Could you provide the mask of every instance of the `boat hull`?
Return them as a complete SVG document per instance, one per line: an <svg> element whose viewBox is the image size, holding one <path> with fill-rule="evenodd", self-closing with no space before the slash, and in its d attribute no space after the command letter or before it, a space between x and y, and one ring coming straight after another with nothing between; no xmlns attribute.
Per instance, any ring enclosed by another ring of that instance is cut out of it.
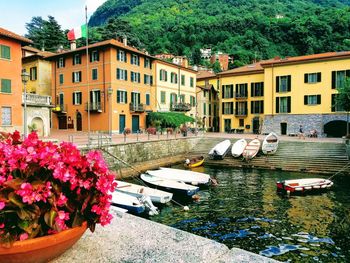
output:
<svg viewBox="0 0 350 263"><path fill-rule="evenodd" d="M223 141L214 146L209 152L209 158L212 159L216 160L220 160L224 159L224 158L228 152L231 145L231 144L230 140L227 140Z"/></svg>
<svg viewBox="0 0 350 263"><path fill-rule="evenodd" d="M283 181L278 181L276 184L278 192L279 191L281 191L289 193L302 193L306 192L327 190L333 186L333 182L327 179L313 178L311 179L287 180Z"/></svg>
<svg viewBox="0 0 350 263"><path fill-rule="evenodd" d="M242 155L242 154L244 150L247 145L247 141L245 139L241 139L237 141L232 145L231 152L232 156L236 158L237 158Z"/></svg>
<svg viewBox="0 0 350 263"><path fill-rule="evenodd" d="M204 157L202 157L202 159L197 162L192 163L192 162L188 164L185 163L185 167L191 168L195 168L203 165L204 161Z"/></svg>
<svg viewBox="0 0 350 263"><path fill-rule="evenodd" d="M245 148L242 155L245 160L250 160L254 158L258 153L259 152L261 143L260 142L258 139L253 139L255 140L250 141Z"/></svg>
<svg viewBox="0 0 350 263"><path fill-rule="evenodd" d="M262 147L262 152L266 155L271 155L276 153L278 146L279 141L278 136L274 133L272 132L266 136L263 142Z"/></svg>

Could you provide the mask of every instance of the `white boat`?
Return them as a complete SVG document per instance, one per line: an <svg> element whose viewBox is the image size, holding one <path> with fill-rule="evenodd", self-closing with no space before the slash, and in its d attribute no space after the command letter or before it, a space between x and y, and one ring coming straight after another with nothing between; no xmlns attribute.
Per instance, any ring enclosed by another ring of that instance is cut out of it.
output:
<svg viewBox="0 0 350 263"><path fill-rule="evenodd" d="M277 150L279 142L279 139L276 133L272 132L265 137L265 138L262 144L262 152L265 154L275 154Z"/></svg>
<svg viewBox="0 0 350 263"><path fill-rule="evenodd" d="M299 192L303 192L313 190L322 190L330 188L333 184L332 180L327 179L317 178L308 178L306 179L301 179L289 180L279 181L275 184L277 184L277 189L280 190L285 191L288 193Z"/></svg>
<svg viewBox="0 0 350 263"><path fill-rule="evenodd" d="M233 157L237 157L241 156L244 150L247 145L247 141L244 139L239 139L241 140L237 140L232 146L231 151Z"/></svg>
<svg viewBox="0 0 350 263"><path fill-rule="evenodd" d="M149 170L145 173L164 179L176 181L180 181L185 183L189 183L193 185L208 184L209 184L210 179L210 175L204 173L196 172L189 170L185 170L169 168L160 167L160 169L158 170Z"/></svg>
<svg viewBox="0 0 350 263"><path fill-rule="evenodd" d="M180 195L183 197L190 197L192 196L199 191L199 187L189 185L183 182L179 182L171 180L164 179L150 175L151 174L141 174L141 179L147 183L152 186L163 190L172 192L172 193Z"/></svg>
<svg viewBox="0 0 350 263"><path fill-rule="evenodd" d="M231 144L230 140L227 139L219 143L212 148L209 152L209 157L212 159L223 159L227 153Z"/></svg>
<svg viewBox="0 0 350 263"><path fill-rule="evenodd" d="M140 198L144 195L150 197L151 201L157 203L166 203L170 201L171 201L173 194L171 193L148 187L130 183L122 181L115 181L117 182L117 186L115 190L116 191L131 195Z"/></svg>
<svg viewBox="0 0 350 263"><path fill-rule="evenodd" d="M112 205L128 210L130 213L139 214L144 212L145 211L145 207L144 204L141 203L138 198L135 197L127 194L116 191L115 190L112 194Z"/></svg>
<svg viewBox="0 0 350 263"><path fill-rule="evenodd" d="M247 160L247 161L252 159L256 156L259 151L261 143L260 142L258 139L253 139L255 140L250 141L245 148L242 154L245 160Z"/></svg>

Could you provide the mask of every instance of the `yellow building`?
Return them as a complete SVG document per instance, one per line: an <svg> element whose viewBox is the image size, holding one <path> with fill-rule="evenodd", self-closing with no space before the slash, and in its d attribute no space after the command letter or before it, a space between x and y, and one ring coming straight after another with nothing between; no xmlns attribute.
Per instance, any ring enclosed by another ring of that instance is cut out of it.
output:
<svg viewBox="0 0 350 263"><path fill-rule="evenodd" d="M186 112L187 115L195 117L196 111L196 72L197 71L158 59L154 61L155 76L156 98L156 111L171 111Z"/></svg>
<svg viewBox="0 0 350 263"><path fill-rule="evenodd" d="M267 133L273 131L282 135L286 134L293 135L297 133L301 124L304 132L308 133L312 130L316 130L320 134L339 137L345 134L346 128L346 114L334 104L337 92L336 88L342 85L346 77L350 77L350 52L330 52L321 54L284 58L275 58L216 74L216 80L220 85L220 132L234 132ZM215 82L215 77L211 76L206 78L199 79L198 83Z"/></svg>

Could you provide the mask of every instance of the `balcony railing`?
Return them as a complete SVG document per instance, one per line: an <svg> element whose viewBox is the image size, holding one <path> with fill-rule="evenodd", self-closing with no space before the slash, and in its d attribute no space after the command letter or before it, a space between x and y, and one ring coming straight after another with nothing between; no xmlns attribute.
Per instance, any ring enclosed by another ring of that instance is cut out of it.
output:
<svg viewBox="0 0 350 263"><path fill-rule="evenodd" d="M247 99L248 95L244 93L235 93L235 98L238 99Z"/></svg>
<svg viewBox="0 0 350 263"><path fill-rule="evenodd" d="M129 106L130 111L135 112L143 112L145 111L144 106L142 103L137 104L133 103L130 103Z"/></svg>
<svg viewBox="0 0 350 263"><path fill-rule="evenodd" d="M101 102L91 102L89 103L85 103L85 110L88 111L97 113L101 113L102 111L102 107Z"/></svg>
<svg viewBox="0 0 350 263"><path fill-rule="evenodd" d="M235 116L247 116L247 111L235 111Z"/></svg>
<svg viewBox="0 0 350 263"><path fill-rule="evenodd" d="M183 112L190 111L191 109L191 105L188 103L176 103L171 105L171 111L176 111Z"/></svg>
<svg viewBox="0 0 350 263"><path fill-rule="evenodd" d="M52 108L52 112L59 114L66 114L67 112L67 104L56 104L54 108Z"/></svg>
<svg viewBox="0 0 350 263"><path fill-rule="evenodd" d="M51 96L46 96L35 94L27 93L26 96L26 103L27 105L42 106L51 106ZM22 97L22 101L24 104L25 100L25 96L23 92Z"/></svg>

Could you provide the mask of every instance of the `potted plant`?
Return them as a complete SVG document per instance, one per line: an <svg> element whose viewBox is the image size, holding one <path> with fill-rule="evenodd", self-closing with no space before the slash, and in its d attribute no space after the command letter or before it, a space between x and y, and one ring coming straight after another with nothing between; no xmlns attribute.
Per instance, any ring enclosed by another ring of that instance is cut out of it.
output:
<svg viewBox="0 0 350 263"><path fill-rule="evenodd" d="M151 135L156 135L156 131L157 131L155 127L150 127L146 129L146 132Z"/></svg>
<svg viewBox="0 0 350 263"><path fill-rule="evenodd" d="M44 142L38 139L37 133L32 133L21 142L19 131L12 134L1 133L0 148L0 244L0 262L19 262L18 258L26 262L48 261L62 253L79 239L84 232L87 225L93 232L97 223L103 226L110 223L112 216L109 212L111 200L111 194L117 185L114 181L115 176L110 172L99 151L92 151L84 155L71 143L63 142L58 145L51 142ZM64 236L68 243L60 242L60 236ZM53 249L47 249L51 245L55 245ZM71 232L77 237L73 240ZM37 239L40 244L36 244Z"/></svg>
<svg viewBox="0 0 350 263"><path fill-rule="evenodd" d="M126 135L130 134L131 132L130 128L124 128L123 134Z"/></svg>

